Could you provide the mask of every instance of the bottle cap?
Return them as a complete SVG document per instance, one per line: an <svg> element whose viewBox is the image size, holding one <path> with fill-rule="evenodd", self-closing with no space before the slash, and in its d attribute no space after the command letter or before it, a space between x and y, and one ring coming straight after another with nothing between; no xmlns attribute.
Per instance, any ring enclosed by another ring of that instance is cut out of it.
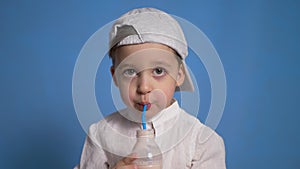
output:
<svg viewBox="0 0 300 169"><path fill-rule="evenodd" d="M149 129L145 130L137 130L137 136L138 138L143 137L149 137L147 138L152 137L150 138L154 137L154 130L152 129Z"/></svg>

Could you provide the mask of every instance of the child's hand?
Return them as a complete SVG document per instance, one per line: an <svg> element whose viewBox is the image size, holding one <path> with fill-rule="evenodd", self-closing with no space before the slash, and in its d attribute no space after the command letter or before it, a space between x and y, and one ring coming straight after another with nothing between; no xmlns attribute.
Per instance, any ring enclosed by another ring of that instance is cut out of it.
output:
<svg viewBox="0 0 300 169"><path fill-rule="evenodd" d="M135 160L136 160L135 154L131 154L130 156L124 158L118 162L117 163L113 168L114 169L138 169L137 165L131 163Z"/></svg>

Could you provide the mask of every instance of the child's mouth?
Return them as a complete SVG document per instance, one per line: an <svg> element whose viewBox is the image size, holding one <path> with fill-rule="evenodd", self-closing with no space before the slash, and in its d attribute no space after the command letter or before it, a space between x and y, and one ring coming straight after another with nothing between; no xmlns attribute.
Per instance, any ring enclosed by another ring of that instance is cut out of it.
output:
<svg viewBox="0 0 300 169"><path fill-rule="evenodd" d="M144 105L148 106L147 107L146 110L148 111L151 107L151 103L137 103L136 106L137 109L141 111L145 110L144 109Z"/></svg>

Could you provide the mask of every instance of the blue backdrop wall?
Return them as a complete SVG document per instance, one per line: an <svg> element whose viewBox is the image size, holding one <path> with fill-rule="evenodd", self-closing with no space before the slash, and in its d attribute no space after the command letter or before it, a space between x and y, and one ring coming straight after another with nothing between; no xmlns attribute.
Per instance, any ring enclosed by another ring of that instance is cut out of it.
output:
<svg viewBox="0 0 300 169"><path fill-rule="evenodd" d="M72 1L26 1L0 1L0 90L0 168L7 169L25 169L42 168L46 169L71 168L78 163L85 137L85 133L78 120L72 103L72 74L77 57L82 47L89 37L102 26L111 21L130 9L138 7L155 7L177 16L184 18L194 24L204 32L214 45L220 56L224 67L227 79L227 102L221 122L216 130L224 138L227 154L227 167L231 169L263 169L267 168L280 169L300 169L300 149L299 118L300 76L300 54L299 50L300 38L300 2L295 0L254 0L250 1L194 0L187 1L179 0L150 0L80 1L76 0ZM203 83L201 90L204 96L208 95L202 99L203 113L207 112L209 106L209 84ZM99 78L109 82L110 77L108 73L109 61L106 57L103 61L103 71L107 73L105 77L98 72ZM102 110L110 110L109 101L102 103ZM198 66L191 61L187 63L192 67ZM198 77L202 81L207 81L207 77ZM99 103L104 96L98 94ZM198 119L203 120L204 116L200 114ZM96 82L100 92L100 82Z"/></svg>

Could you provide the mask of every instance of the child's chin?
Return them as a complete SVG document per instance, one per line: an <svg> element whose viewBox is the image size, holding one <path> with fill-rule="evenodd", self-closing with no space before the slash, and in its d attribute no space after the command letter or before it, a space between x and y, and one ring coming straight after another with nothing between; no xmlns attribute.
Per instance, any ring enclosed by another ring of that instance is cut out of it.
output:
<svg viewBox="0 0 300 169"><path fill-rule="evenodd" d="M161 110L156 108L153 106L153 108L152 108L146 112L146 118L148 118L148 119L153 117L158 114Z"/></svg>

